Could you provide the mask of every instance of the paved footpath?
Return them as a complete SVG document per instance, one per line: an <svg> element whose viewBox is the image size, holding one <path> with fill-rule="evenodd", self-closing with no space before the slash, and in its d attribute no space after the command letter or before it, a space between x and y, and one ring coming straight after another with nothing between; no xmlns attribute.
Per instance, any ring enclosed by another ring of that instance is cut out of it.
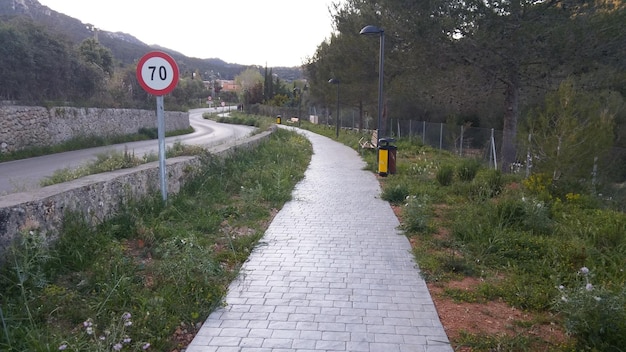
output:
<svg viewBox="0 0 626 352"><path fill-rule="evenodd" d="M374 174L363 170L365 164L355 151L326 137L303 131L313 144L314 154L304 179L295 187L292 198L275 217L261 241L242 268L240 277L231 284L225 301L226 305L210 315L186 351L191 352L273 352L291 351L448 352L452 350L428 290L412 257L408 240L397 229L399 223L388 203L379 199L380 187Z"/></svg>

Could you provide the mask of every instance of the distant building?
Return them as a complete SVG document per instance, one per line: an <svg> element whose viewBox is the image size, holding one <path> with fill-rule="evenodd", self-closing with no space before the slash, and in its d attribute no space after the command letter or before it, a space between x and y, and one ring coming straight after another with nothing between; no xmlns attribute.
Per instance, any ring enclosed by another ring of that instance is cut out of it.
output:
<svg viewBox="0 0 626 352"><path fill-rule="evenodd" d="M228 92L232 92L240 90L238 89L238 85L236 84L234 80L217 80L221 86L222 87L222 91Z"/></svg>

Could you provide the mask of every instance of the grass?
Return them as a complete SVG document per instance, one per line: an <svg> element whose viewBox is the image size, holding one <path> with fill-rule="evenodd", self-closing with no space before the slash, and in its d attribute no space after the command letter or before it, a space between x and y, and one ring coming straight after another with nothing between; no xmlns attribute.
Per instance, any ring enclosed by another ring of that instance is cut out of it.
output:
<svg viewBox="0 0 626 352"><path fill-rule="evenodd" d="M279 130L267 141L253 151L239 151L237 155L222 161L207 156L203 158L205 166L194 180L188 183L182 191L164 204L158 195L146 200L130 202L112 219L96 227L91 227L69 213L60 237L51 248L46 237L37 232L37 223L23 229L21 242L13 244L0 273L0 318L2 322L0 336L0 351L47 351L64 349L74 351L110 351L114 349L168 351L179 349L187 343L185 336L194 332L213 309L221 305L226 288L263 234L273 215L290 197L291 191L306 169L312 150L307 140L295 133Z"/></svg>
<svg viewBox="0 0 626 352"><path fill-rule="evenodd" d="M468 276L480 277L485 283L470 294L450 290L445 293L454 300L464 299L469 302L500 300L522 311L553 314L558 317L562 329L571 334L573 341L561 348L568 351L573 344L577 350L609 351L626 344L626 331L621 324L615 325L609 316L622 316L626 311L622 288L626 281L626 275L623 270L626 250L626 217L623 213L604 208L590 208L578 202L538 193L531 188L524 187L522 178L514 175L501 175L496 171L479 168L472 179L464 160L451 160L437 151L427 151L422 160L400 155L401 163L423 164L425 159L443 159L435 176L422 177L406 174L384 181L383 194L400 183L410 190L409 201L402 211L402 222L406 235L414 238L421 245L415 249L415 255L426 279L434 283L444 283ZM470 346L476 351L509 350L517 351L550 348L532 336L474 336L466 332L458 342L458 346ZM592 308L600 318L593 319L582 312L590 310L589 304L596 301L580 299L564 308L559 302L563 294L556 288L561 286L580 293L581 287L575 280L580 267L593 268L595 290L587 294L606 292L602 302L612 302L611 307L599 305ZM419 200L419 206L414 205L413 197Z"/></svg>
<svg viewBox="0 0 626 352"><path fill-rule="evenodd" d="M115 144L154 139L158 138L156 128L141 128L137 134L105 137L97 136L93 136L77 137L62 143L53 146L31 147L8 153L0 153L0 162L23 159L63 152L90 148ZM165 136L176 136L190 133L194 130L191 127L187 129L167 132Z"/></svg>
<svg viewBox="0 0 626 352"><path fill-rule="evenodd" d="M76 179L89 175L121 169L130 168L146 163L158 160L158 155L154 153L147 154L140 158L125 150L124 152L114 151L97 155L96 160L76 168L66 168L57 170L50 176L42 180L39 184L43 187ZM186 155L199 155L205 152L200 146L187 145L177 142L170 147L168 146L165 153L165 158L171 158Z"/></svg>
<svg viewBox="0 0 626 352"><path fill-rule="evenodd" d="M527 332L544 324L553 324L567 333L568 341L555 345L532 334L516 335L462 332L457 340L452 342L455 348L469 347L474 351L517 351L540 350L563 351L617 351L626 346L626 271L626 216L621 210L625 206L597 195L585 193L551 194L550 180L542 175L531 175L528 179L488 169L474 160L463 159L444 151L439 151L410 140L398 139L397 174L381 178L382 198L401 208L400 215L401 227L414 245L414 254L424 278L430 283L444 287L443 295L457 302L479 302L487 305L493 301L501 301L520 310L543 318L527 323ZM447 288L447 283L460 280L465 277L479 278L482 283L470 291ZM369 134L342 130L338 140L358 150L358 140L362 137L368 138ZM303 127L335 139L334 129L303 123ZM376 151L360 150L370 170L376 171Z"/></svg>
<svg viewBox="0 0 626 352"><path fill-rule="evenodd" d="M204 113L203 116L204 119L209 119L217 122L224 123L242 125L258 127L258 131L262 131L267 130L267 128L275 123L275 119L261 116L257 115L252 115L237 111L232 111L226 116L222 113Z"/></svg>

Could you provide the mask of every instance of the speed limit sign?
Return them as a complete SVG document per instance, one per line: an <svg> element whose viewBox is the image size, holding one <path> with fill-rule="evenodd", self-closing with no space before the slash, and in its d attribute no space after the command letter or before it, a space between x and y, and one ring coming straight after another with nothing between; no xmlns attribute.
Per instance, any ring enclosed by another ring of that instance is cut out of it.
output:
<svg viewBox="0 0 626 352"><path fill-rule="evenodd" d="M172 57L165 53L158 51L154 51L146 54L139 60L136 73L138 81L144 90L153 95L160 96L170 93L177 85L179 77L179 72L177 64Z"/></svg>
<svg viewBox="0 0 626 352"><path fill-rule="evenodd" d="M178 67L172 57L162 52L154 51L146 54L139 60L136 71L136 75L139 82L143 89L149 93L156 96L157 108L156 114L157 120L159 151L159 172L162 197L165 202L167 199L167 190L165 152L165 128L163 96L169 93L176 87L179 77Z"/></svg>

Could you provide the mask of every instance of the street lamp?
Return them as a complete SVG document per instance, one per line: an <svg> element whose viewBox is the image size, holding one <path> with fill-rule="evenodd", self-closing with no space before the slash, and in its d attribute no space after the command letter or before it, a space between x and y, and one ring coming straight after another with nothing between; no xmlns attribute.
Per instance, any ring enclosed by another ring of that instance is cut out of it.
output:
<svg viewBox="0 0 626 352"><path fill-rule="evenodd" d="M381 146L379 141L382 135L381 126L382 117L383 101L383 79L384 57L384 30L372 25L368 25L363 27L359 34L371 36L376 35L380 36L379 66L379 74L378 97L378 130L377 145L377 149Z"/></svg>
<svg viewBox="0 0 626 352"><path fill-rule="evenodd" d="M327 82L329 83L338 85L337 86L337 105L336 124L336 139L338 139L339 135L339 85L340 81L338 79L334 78L331 79Z"/></svg>

